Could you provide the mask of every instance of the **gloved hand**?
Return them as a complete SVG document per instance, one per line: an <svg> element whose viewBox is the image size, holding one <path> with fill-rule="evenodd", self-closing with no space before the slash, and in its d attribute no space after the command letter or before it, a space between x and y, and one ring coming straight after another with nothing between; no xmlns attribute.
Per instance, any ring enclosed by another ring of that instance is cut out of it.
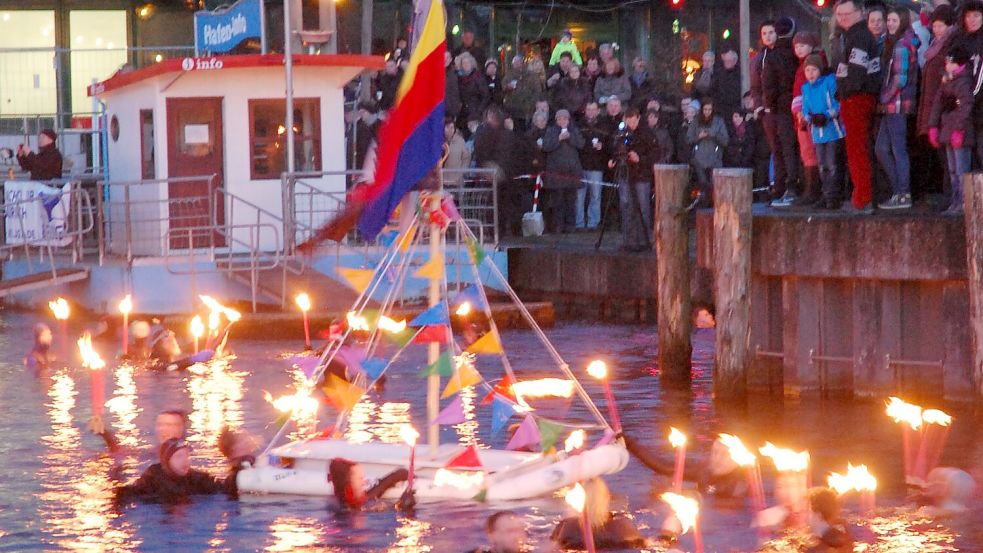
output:
<svg viewBox="0 0 983 553"><path fill-rule="evenodd" d="M408 488L403 492L396 505L399 510L405 514L410 514L415 509L416 503L415 490Z"/></svg>
<svg viewBox="0 0 983 553"><path fill-rule="evenodd" d="M822 114L814 114L810 116L810 121L813 126L818 127L824 127L828 124L828 119L826 115Z"/></svg>
<svg viewBox="0 0 983 553"><path fill-rule="evenodd" d="M934 148L939 149L940 145L938 141L939 135L939 130L936 126L929 129L928 137L930 143Z"/></svg>
<svg viewBox="0 0 983 553"><path fill-rule="evenodd" d="M962 148L964 143L964 131L953 131L951 135L951 139L950 141L953 148L958 149Z"/></svg>

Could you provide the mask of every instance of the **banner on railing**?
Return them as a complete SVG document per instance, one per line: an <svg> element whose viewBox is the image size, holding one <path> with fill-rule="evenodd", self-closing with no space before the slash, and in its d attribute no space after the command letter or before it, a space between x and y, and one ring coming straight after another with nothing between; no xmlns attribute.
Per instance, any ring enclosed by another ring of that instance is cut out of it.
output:
<svg viewBox="0 0 983 553"><path fill-rule="evenodd" d="M213 11L199 11L194 14L195 36L195 51L196 57L202 52L220 53L229 51L251 37L260 39L262 52L266 53L264 21L264 0L240 0L231 6Z"/></svg>
<svg viewBox="0 0 983 553"><path fill-rule="evenodd" d="M60 188L50 186L42 182L30 181L5 181L4 190L5 244L10 245L23 245L60 247L70 245L74 237L67 235L68 218L71 204L71 184L67 183Z"/></svg>

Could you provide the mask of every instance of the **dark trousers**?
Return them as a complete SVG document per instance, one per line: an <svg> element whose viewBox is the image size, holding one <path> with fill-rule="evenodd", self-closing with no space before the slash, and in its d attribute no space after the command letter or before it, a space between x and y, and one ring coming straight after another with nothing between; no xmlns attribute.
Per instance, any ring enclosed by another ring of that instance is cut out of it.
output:
<svg viewBox="0 0 983 553"><path fill-rule="evenodd" d="M840 201L842 198L842 192L840 184L840 161L839 159L840 141L833 141L815 145L819 168L822 193L822 197L829 201Z"/></svg>
<svg viewBox="0 0 983 553"><path fill-rule="evenodd" d="M652 184L648 182L620 182L618 190L621 219L621 227L623 238L623 246L630 248L640 248L646 246L651 246L651 238L653 230L650 203Z"/></svg>
<svg viewBox="0 0 983 553"><path fill-rule="evenodd" d="M776 197L788 191L798 193L797 186L800 165L797 138L793 116L790 111L780 111L776 112L765 112L764 117L764 125L766 136L774 157L774 189Z"/></svg>
<svg viewBox="0 0 983 553"><path fill-rule="evenodd" d="M544 206L544 218L548 232L560 233L571 232L575 229L576 219L576 189L571 187L545 189L540 192L540 198Z"/></svg>

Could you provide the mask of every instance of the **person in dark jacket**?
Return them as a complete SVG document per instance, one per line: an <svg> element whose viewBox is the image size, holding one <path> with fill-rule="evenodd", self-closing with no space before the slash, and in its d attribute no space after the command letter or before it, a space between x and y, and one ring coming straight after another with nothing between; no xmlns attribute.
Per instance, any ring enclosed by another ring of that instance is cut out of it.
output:
<svg viewBox="0 0 983 553"><path fill-rule="evenodd" d="M487 110L483 124L479 126L474 136L474 147L473 156L476 167L495 169L496 173L500 224L504 233L516 235L519 231L523 212L524 187L520 187L512 178L523 169L516 167L513 158L516 151L516 142L514 133L505 127L504 113L495 105Z"/></svg>
<svg viewBox="0 0 983 553"><path fill-rule="evenodd" d="M722 68L713 72L712 89L711 96L717 113L725 120L729 122L733 113L741 108L741 77L738 53L729 47L721 56Z"/></svg>
<svg viewBox="0 0 983 553"><path fill-rule="evenodd" d="M661 114L658 110L652 109L646 111L646 128L648 136L651 140L650 151L650 160L653 165L658 164L667 164L671 163L674 153L674 145L666 123L662 119Z"/></svg>
<svg viewBox="0 0 983 553"><path fill-rule="evenodd" d="M920 82L920 98L917 109L916 132L918 139L917 151L921 152L922 163L914 161L912 165L918 172L920 178L913 178L913 186L921 185L922 191L939 193L950 189L948 185L948 172L945 167L945 155L943 151L937 151L928 143L929 121L935 98L945 73L945 58L957 35L955 10L950 5L940 5L932 11L930 25L933 39L925 53ZM941 174L943 179L936 178Z"/></svg>
<svg viewBox="0 0 983 553"><path fill-rule="evenodd" d="M808 553L848 553L853 551L854 538L846 521L841 517L839 501L834 491L827 488L819 488L811 491L809 497L811 512L810 527L813 534L818 539L818 543L807 550Z"/></svg>
<svg viewBox="0 0 983 553"><path fill-rule="evenodd" d="M37 181L61 179L63 162L62 157L55 144L57 135L52 129L43 129L37 137L38 145L38 152L34 153L23 144L19 145L16 155L18 163L23 170L30 172L31 179Z"/></svg>
<svg viewBox="0 0 983 553"><path fill-rule="evenodd" d="M837 30L831 40L831 67L835 67L836 87L841 105L841 119L845 127L847 163L853 187L852 203L855 208L868 212L872 211L873 189L871 146L871 126L876 106L876 95L879 91L879 59L876 55L877 45L864 20L859 0L838 0L834 8L834 14Z"/></svg>
<svg viewBox="0 0 983 553"><path fill-rule="evenodd" d="M974 141L974 126L971 118L973 85L971 61L972 56L965 43L957 43L949 52L946 59L946 73L934 102L929 122L929 141L936 148L945 147L952 189L952 197L946 215L963 215L963 193L962 176L970 170L971 154Z"/></svg>
<svg viewBox="0 0 983 553"><path fill-rule="evenodd" d="M569 70L567 76L562 79L557 86L554 93L554 105L559 109L564 109L570 112L573 117L579 117L583 116L585 106L592 98L593 93L589 83L581 74L580 66L574 65Z"/></svg>
<svg viewBox="0 0 983 553"><path fill-rule="evenodd" d="M960 35L957 40L971 55L974 61L970 67L970 78L974 98L973 117L975 134L983 135L983 62L981 58L983 54L983 0L967 0L960 3L961 23ZM979 168L983 167L983 145L980 140L976 145L975 155L976 159L975 167Z"/></svg>
<svg viewBox="0 0 983 553"><path fill-rule="evenodd" d="M573 231L576 223L575 209L577 190L583 187L581 180L582 167L579 153L586 143L580 131L572 121L570 112L562 108L555 114L555 124L547 129L543 137L543 150L546 155L545 165L546 175L544 179L545 189L544 215L549 231L560 233Z"/></svg>
<svg viewBox="0 0 983 553"><path fill-rule="evenodd" d="M750 120L745 117L746 113L742 110L738 110L731 115L730 138L724 160L726 167L754 168L754 156L758 137L756 133L757 129L752 119Z"/></svg>
<svg viewBox="0 0 983 553"><path fill-rule="evenodd" d="M388 111L394 104L401 77L401 73L395 59L390 58L386 62L384 70L373 81L374 99L379 107L383 111Z"/></svg>
<svg viewBox="0 0 983 553"><path fill-rule="evenodd" d="M689 164L692 159L693 149L687 138L690 127L694 125L701 108L700 102L696 99L682 98L680 106L681 114L682 118L679 126L674 134L675 138L676 162L682 164Z"/></svg>
<svg viewBox="0 0 983 553"><path fill-rule="evenodd" d="M592 478L583 485L586 493L585 507L586 519L591 526L596 550L615 549L619 550L644 548L649 546L649 541L642 535L628 517L610 511L610 492L601 478ZM551 539L564 549L585 549L581 524L581 516L573 516L560 521L551 534Z"/></svg>
<svg viewBox="0 0 983 553"><path fill-rule="evenodd" d="M711 173L714 168L719 168L723 166L724 153L728 145L729 137L726 124L715 112L712 101L707 101L701 107L701 112L694 123L687 129L687 141L693 149L692 166L703 197L702 202L708 206L712 195L712 182Z"/></svg>
<svg viewBox="0 0 983 553"><path fill-rule="evenodd" d="M799 152L794 120L792 112L793 90L796 71L799 65L793 49L791 40L795 32L795 23L791 18L783 17L775 23L774 29L777 36L774 46L769 48L763 63L762 76L762 92L765 110L764 119L765 132L774 156L774 190L773 195L777 200L771 204L776 207L786 207L792 204L799 193Z"/></svg>
<svg viewBox="0 0 983 553"><path fill-rule="evenodd" d="M459 126L463 131L468 122L474 120L481 121L490 100L489 92L483 75L477 68L475 59L469 53L463 53L455 60L459 67L458 72L458 85L462 106L461 113L458 119Z"/></svg>
<svg viewBox="0 0 983 553"><path fill-rule="evenodd" d="M488 90L490 103L499 106L503 105L503 98L504 92L501 78L498 73L498 64L494 59L490 59L485 62L484 69L484 76Z"/></svg>
<svg viewBox="0 0 983 553"><path fill-rule="evenodd" d="M486 52L475 40L474 32L470 30L464 30L461 35L461 41L458 47L453 50L453 57L456 58L464 53L470 54L476 61L476 67L483 67L485 62L488 57Z"/></svg>
<svg viewBox="0 0 983 553"><path fill-rule="evenodd" d="M355 153L353 170L363 170L365 165L370 146L376 141L381 123L378 117L378 109L375 103L370 101L363 101L358 106L358 112L359 118L355 125L355 132L354 145Z"/></svg>
<svg viewBox="0 0 983 553"><path fill-rule="evenodd" d="M43 370L49 368L56 358L51 351L52 337L51 329L44 323L36 323L33 328L33 333L34 343L32 349L23 360L24 365L29 368L37 370Z"/></svg>
<svg viewBox="0 0 983 553"><path fill-rule="evenodd" d="M370 488L366 488L366 481L362 467L356 462L341 458L334 458L329 463L328 478L333 486L338 509L344 511L374 510L372 503L380 500L385 492L407 480L408 470L401 468L393 471L382 478ZM399 509L407 510L411 509L415 503L413 489L407 489L400 498L397 505Z"/></svg>
<svg viewBox="0 0 983 553"><path fill-rule="evenodd" d="M645 103L655 95L655 82L648 70L647 61L641 57L636 57L633 62L633 71L629 77L632 93L631 98L632 104L642 110L645 108Z"/></svg>
<svg viewBox="0 0 983 553"><path fill-rule="evenodd" d="M711 50L703 52L701 68L693 75L693 80L691 89L694 96L702 101L713 94L713 80L716 69L716 53Z"/></svg>
<svg viewBox="0 0 983 553"><path fill-rule="evenodd" d="M460 117L462 106L457 74L453 55L449 52L445 52L445 117L450 117L456 120Z"/></svg>
<svg viewBox="0 0 983 553"><path fill-rule="evenodd" d="M220 480L206 473L191 468L191 451L187 442L179 438L173 438L164 442L160 448L160 463L151 464L135 482L117 488L115 494L117 503L123 504L136 500L153 502L172 503L186 502L194 495L206 495L222 493L233 493L237 491L234 478L227 480Z"/></svg>
<svg viewBox="0 0 983 553"><path fill-rule="evenodd" d="M652 164L650 160L650 149L651 141L640 122L640 115L638 109L630 108L625 111L623 123L613 135L609 145L609 155L608 168L614 170L615 182L619 188L619 195L622 226L623 248L630 252L641 252L651 248L651 208Z"/></svg>
<svg viewBox="0 0 983 553"><path fill-rule="evenodd" d="M613 129L600 114L600 108L596 101L591 100L585 107L585 114L580 124L581 132L584 138L585 144L580 153L582 167L584 171L583 178L587 182L585 186L578 189L576 205L576 228L594 229L600 224L601 210L602 184L608 158L606 152L606 147ZM586 206L586 221L584 211L588 192L590 201Z"/></svg>

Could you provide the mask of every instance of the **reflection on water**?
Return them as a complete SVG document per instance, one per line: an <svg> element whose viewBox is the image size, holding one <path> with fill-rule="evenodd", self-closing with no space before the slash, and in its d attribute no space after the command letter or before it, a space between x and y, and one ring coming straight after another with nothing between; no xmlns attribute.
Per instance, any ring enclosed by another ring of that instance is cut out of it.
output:
<svg viewBox="0 0 983 553"><path fill-rule="evenodd" d="M10 336L29 335L31 320L24 316L3 315L6 326L0 330L0 403L7 412L0 424L0 549L16 551L291 551L372 552L463 551L486 543L482 526L489 512L502 508L516 509L527 523L533 552L545 550L552 527L566 511L562 498L552 497L521 504L421 504L414 519L399 517L392 510L348 515L333 514L324 499L246 497L236 504L219 497L202 498L177 510L146 504L118 513L111 506L112 481L108 476L119 463L133 476L144 469L135 452L120 458L108 457L101 439L83 431L88 412L89 374L69 367L40 376L25 372ZM611 382L624 423L645 446L669 455L664 432L671 423L691 435L690 462L697 464L718 432L735 432L756 446L768 440L812 453L814 482L823 482L828 470L841 470L847 461L866 463L884 486L878 496L879 516L869 521L857 519L855 500L846 505L848 518L859 526L857 552L892 553L981 550L976 540L983 538L983 509L977 504L965 520L942 520L900 509L904 497L900 461L901 440L896 425L884 416L882 403L756 401L752 410L715 405L710 398L709 345L713 335L698 335L693 392L663 391L651 367L656 337L652 328L566 325L549 332L571 367L582 367L598 355L611 360ZM158 373L109 361L112 383L106 417L122 444L141 453L152 440L154 415L166 408L190 407L189 438L194 444L194 465L217 472L222 461L213 444L223 425L270 438L276 411L263 397L263 390L295 390L297 372L270 362L297 343L236 342L239 358L194 367L189 373ZM412 422L422 434L426 423L425 388L415 374L426 358L425 348L406 352L404 371L391 370L385 390L368 392L354 408L345 436L354 441L399 442L398 426ZM630 508L638 525L650 536L660 527L667 510L656 497L668 483L632 461L624 472L606 478L619 508ZM753 551L759 548L757 533L748 528L750 513L717 506L707 501L702 516L707 551ZM467 422L442 429L443 441L503 447L507 435L490 436L488 406L478 405L484 391L472 389L461 394ZM958 407L943 462L975 471L981 416ZM550 359L537 340L526 332L514 331L504 335L521 379L541 378ZM544 414L564 413L571 419L590 419L578 401L537 401ZM787 535L770 543L771 550L796 551L803 540ZM320 427L332 425L335 411L324 408ZM599 394L597 383L587 383L591 394Z"/></svg>

